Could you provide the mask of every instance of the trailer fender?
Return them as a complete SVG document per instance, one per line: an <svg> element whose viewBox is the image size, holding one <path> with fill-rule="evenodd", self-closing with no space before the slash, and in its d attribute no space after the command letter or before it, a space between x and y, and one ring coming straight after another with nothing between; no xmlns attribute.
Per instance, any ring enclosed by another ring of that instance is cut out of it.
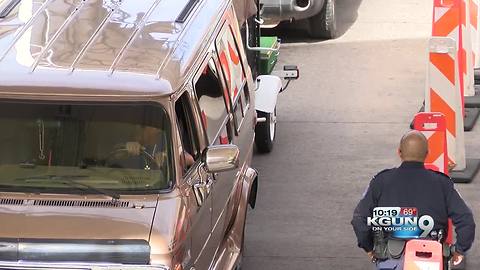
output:
<svg viewBox="0 0 480 270"><path fill-rule="evenodd" d="M277 101L278 94L279 94L282 88L282 83L281 79L277 76L269 75L261 75L257 77L257 88L255 92L255 109L258 111L262 111L268 113L273 113L275 109Z"/></svg>

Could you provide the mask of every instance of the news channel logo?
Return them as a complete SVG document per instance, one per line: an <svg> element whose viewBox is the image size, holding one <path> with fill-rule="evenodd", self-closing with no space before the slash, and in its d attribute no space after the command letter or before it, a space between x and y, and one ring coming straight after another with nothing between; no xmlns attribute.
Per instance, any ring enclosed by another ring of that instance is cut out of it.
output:
<svg viewBox="0 0 480 270"><path fill-rule="evenodd" d="M416 238L423 238L428 236L434 227L434 221L432 217L428 215L418 216L417 208L413 207L377 207L373 209L373 217L367 217L367 225L371 227L373 231L377 231L382 230L391 234L392 237L405 239Z"/></svg>

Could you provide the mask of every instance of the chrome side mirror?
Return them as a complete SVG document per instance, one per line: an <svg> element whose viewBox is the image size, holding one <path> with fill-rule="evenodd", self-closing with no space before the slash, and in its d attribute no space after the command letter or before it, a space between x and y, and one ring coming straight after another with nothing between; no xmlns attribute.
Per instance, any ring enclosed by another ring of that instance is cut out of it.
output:
<svg viewBox="0 0 480 270"><path fill-rule="evenodd" d="M210 173L214 173L226 171L231 170L238 168L239 164L239 148L235 145L230 144L226 145L217 145L209 146L205 151L202 158L206 170Z"/></svg>

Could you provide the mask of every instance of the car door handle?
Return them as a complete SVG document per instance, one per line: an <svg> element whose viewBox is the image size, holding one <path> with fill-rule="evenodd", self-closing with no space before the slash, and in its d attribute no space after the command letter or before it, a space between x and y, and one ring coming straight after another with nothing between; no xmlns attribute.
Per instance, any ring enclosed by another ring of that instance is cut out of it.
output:
<svg viewBox="0 0 480 270"><path fill-rule="evenodd" d="M199 181L193 185L193 189L198 206L202 206L208 195L206 184L205 182Z"/></svg>
<svg viewBox="0 0 480 270"><path fill-rule="evenodd" d="M197 202L197 203L200 207L206 199L209 195L211 191L211 189L214 183L214 179L211 175L207 175L206 180L207 181L203 181L200 179L193 184L193 188Z"/></svg>

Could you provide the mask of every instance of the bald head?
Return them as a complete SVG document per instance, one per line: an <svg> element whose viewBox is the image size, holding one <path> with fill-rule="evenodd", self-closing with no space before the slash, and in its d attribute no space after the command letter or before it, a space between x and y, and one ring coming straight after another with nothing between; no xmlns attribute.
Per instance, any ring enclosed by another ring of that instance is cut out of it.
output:
<svg viewBox="0 0 480 270"><path fill-rule="evenodd" d="M400 142L399 151L400 158L404 161L411 161L424 162L426 157L428 153L428 142L425 136L419 131L414 130L406 133L402 138Z"/></svg>

